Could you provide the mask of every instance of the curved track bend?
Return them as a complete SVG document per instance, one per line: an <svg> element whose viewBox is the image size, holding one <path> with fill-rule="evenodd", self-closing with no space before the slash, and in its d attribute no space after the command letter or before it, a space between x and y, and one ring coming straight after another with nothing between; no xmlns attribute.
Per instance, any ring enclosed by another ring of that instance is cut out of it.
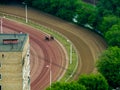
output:
<svg viewBox="0 0 120 90"><path fill-rule="evenodd" d="M61 33L71 40L72 44L73 43L77 50L79 55L79 66L74 78L76 79L79 75L83 73L87 73L87 74L95 71L95 63L98 57L104 49L106 49L107 46L106 43L101 37L90 31L73 24L70 23L53 16L46 14L42 12L37 11L30 8L28 10L28 18L38 23L53 29L54 30L55 30ZM0 11L6 12L7 13L16 15L24 17L25 16L24 9L20 7L16 6L0 6Z"/></svg>
<svg viewBox="0 0 120 90"><path fill-rule="evenodd" d="M49 41L45 41L44 38L46 35L43 33L35 29L24 25L16 22L11 21L4 19L3 22L3 27L4 33L20 33L18 32L28 33L30 37L30 41L31 49L30 47L31 54L29 55L31 55L30 59L31 75L31 90L44 90L49 84L49 68L45 66L47 66L50 65L51 62L51 66L52 77L55 77L51 79L53 80L51 81L53 81L57 80L64 71L64 70L61 68L65 66L66 57L64 52L62 48L60 46L55 40Z"/></svg>

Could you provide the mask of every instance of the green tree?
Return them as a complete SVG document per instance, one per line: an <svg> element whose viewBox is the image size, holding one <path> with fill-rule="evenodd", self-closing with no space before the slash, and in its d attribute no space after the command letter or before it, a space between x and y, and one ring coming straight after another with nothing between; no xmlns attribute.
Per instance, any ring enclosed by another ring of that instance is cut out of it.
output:
<svg viewBox="0 0 120 90"><path fill-rule="evenodd" d="M110 29L105 35L105 37L107 41L110 46L116 46L120 47L120 24L117 24L113 25Z"/></svg>
<svg viewBox="0 0 120 90"><path fill-rule="evenodd" d="M76 11L77 15L77 21L79 22L76 22L80 25L83 25L88 24L93 25L93 23L95 20L94 16L97 14L93 14L96 12L96 8L93 6L89 4L83 3L85 2L80 2L78 8L77 9L77 13Z"/></svg>
<svg viewBox="0 0 120 90"><path fill-rule="evenodd" d="M97 7L96 9L95 6L93 10L92 9L89 17L88 15L88 24L93 27L94 30L97 28L98 22L100 18L96 15L98 15Z"/></svg>
<svg viewBox="0 0 120 90"><path fill-rule="evenodd" d="M100 74L93 74L87 75L83 74L85 75L81 75L78 81L78 83L84 85L85 86L87 90L108 90L108 84L105 78Z"/></svg>
<svg viewBox="0 0 120 90"><path fill-rule="evenodd" d="M68 21L72 21L73 18L75 14L78 2L78 0L67 0L69 1L65 0L35 0L31 2L33 3L31 4L35 7L36 7L41 10L54 15L59 17L63 19Z"/></svg>
<svg viewBox="0 0 120 90"><path fill-rule="evenodd" d="M41 10L46 12L50 12L49 7L50 9L50 0L34 0L33 2L32 0L32 5L37 8Z"/></svg>
<svg viewBox="0 0 120 90"><path fill-rule="evenodd" d="M74 16L75 16L76 8L77 8L78 0L67 0L69 1L65 0L59 0L60 2L58 6L59 6L58 11L56 14L56 16L57 16L68 21L72 21Z"/></svg>
<svg viewBox="0 0 120 90"><path fill-rule="evenodd" d="M119 22L119 18L113 15L111 15L103 17L102 22L101 20L101 24L100 22L98 28L105 36L105 34L108 30L108 29L112 27L112 25L113 25Z"/></svg>
<svg viewBox="0 0 120 90"><path fill-rule="evenodd" d="M45 90L86 90L85 86L79 84L75 82L66 83L68 82L64 83L60 82L55 82L57 83L53 83L51 87L50 89L50 87Z"/></svg>
<svg viewBox="0 0 120 90"><path fill-rule="evenodd" d="M111 87L115 88L120 86L120 48L116 47L112 47L110 48L109 48L105 51L104 52L99 59L97 63L97 68L100 73L106 78L108 82Z"/></svg>
<svg viewBox="0 0 120 90"><path fill-rule="evenodd" d="M112 14L113 16L113 14L119 16L120 16L120 12L118 12L120 9L119 10L120 6L119 0L98 0L98 4L97 5L99 12L100 15L103 16Z"/></svg>

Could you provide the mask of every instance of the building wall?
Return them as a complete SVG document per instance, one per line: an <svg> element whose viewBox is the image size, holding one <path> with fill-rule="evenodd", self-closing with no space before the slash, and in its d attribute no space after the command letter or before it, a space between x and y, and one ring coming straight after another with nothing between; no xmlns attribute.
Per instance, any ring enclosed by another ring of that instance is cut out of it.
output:
<svg viewBox="0 0 120 90"><path fill-rule="evenodd" d="M27 52L28 49L30 45L29 44L29 37L27 37L26 42L24 46L22 54L22 58L24 58L26 56Z"/></svg>
<svg viewBox="0 0 120 90"><path fill-rule="evenodd" d="M2 90L22 90L22 56L21 58L22 54L21 52L0 52L0 61L1 65L0 69L1 77L2 77L0 81L0 85L2 86ZM4 58L3 56L4 54Z"/></svg>
<svg viewBox="0 0 120 90"><path fill-rule="evenodd" d="M22 57L24 58L23 61L24 59L23 63L24 61L23 68L23 90L30 90L30 51L29 38L28 38L25 45L22 53Z"/></svg>
<svg viewBox="0 0 120 90"><path fill-rule="evenodd" d="M29 44L29 38L28 36L24 45L24 47L22 52L0 52L0 65L1 63L0 71L1 77L2 77L0 81L0 84L2 88L2 90L30 90L30 62L29 55L30 57L29 53L30 49Z"/></svg>

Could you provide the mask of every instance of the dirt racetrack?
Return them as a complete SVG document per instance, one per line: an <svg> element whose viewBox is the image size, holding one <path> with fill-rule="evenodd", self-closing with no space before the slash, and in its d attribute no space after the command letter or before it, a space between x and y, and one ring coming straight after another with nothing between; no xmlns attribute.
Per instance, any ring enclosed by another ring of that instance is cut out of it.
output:
<svg viewBox="0 0 120 90"><path fill-rule="evenodd" d="M4 33L14 33L14 34L22 32L23 33L28 33L30 37L30 64L31 76L30 74L31 82L31 90L44 90L49 84L50 77L49 76L49 71L50 65L51 63L51 67L52 77L52 82L56 80L60 77L61 73L62 73L65 71L61 68L65 66L66 62L66 57L64 52L60 45L54 40L48 41L44 40L44 37L47 35L35 29L29 27L22 24L11 21L4 19L3 20L3 29ZM49 67L45 67L48 66L49 64Z"/></svg>
<svg viewBox="0 0 120 90"><path fill-rule="evenodd" d="M105 42L101 37L90 31L73 24L70 23L62 20L56 17L54 17L50 15L46 14L42 12L39 12L30 8L28 10L28 18L36 22L53 29L54 30L55 30L61 33L71 40L71 41L74 45L76 48L78 52L79 58L79 66L77 71L74 77L75 79L78 78L79 75L83 73L87 73L87 74L95 71L95 63L98 57L104 49L106 49L107 46ZM5 12L16 15L24 17L25 16L24 11L24 9L20 7L14 6L0 6L0 11Z"/></svg>

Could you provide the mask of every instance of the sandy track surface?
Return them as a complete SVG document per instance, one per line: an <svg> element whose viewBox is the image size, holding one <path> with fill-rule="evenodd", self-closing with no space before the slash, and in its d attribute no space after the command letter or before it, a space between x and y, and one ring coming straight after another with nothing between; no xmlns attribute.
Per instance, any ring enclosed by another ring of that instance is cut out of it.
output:
<svg viewBox="0 0 120 90"><path fill-rule="evenodd" d="M26 26L22 24L11 21L5 19L3 20L4 24L3 22L4 29L3 27L4 33L18 33L22 32L24 33L28 33L30 37L30 47L31 45L30 52L31 50L30 55L31 55L30 59L31 75L31 90L42 90L46 88L49 84L49 68L46 67L48 64L49 66L51 61L51 68L52 76L55 78L52 78L52 82L53 81L57 80L60 76L62 72L64 72L65 71L60 68L63 67L64 67L66 56L65 58L65 54L63 50L60 46L55 40L51 41L48 41L50 42L44 40L45 34L39 31L32 28Z"/></svg>
<svg viewBox="0 0 120 90"><path fill-rule="evenodd" d="M95 63L98 57L104 49L106 49L107 46L105 42L101 37L90 31L73 24L70 23L62 20L56 17L54 17L50 15L46 14L42 12L39 12L35 10L29 8L28 11L28 18L32 20L36 21L36 22L53 29L54 30L55 30L61 33L71 40L71 41L74 45L76 48L78 52L79 58L79 66L74 78L77 79L80 74L85 73L90 73L94 71L95 71ZM25 17L23 16L25 16L24 9L20 7L12 6L1 6L0 9L0 11L6 12L8 13L17 15Z"/></svg>

